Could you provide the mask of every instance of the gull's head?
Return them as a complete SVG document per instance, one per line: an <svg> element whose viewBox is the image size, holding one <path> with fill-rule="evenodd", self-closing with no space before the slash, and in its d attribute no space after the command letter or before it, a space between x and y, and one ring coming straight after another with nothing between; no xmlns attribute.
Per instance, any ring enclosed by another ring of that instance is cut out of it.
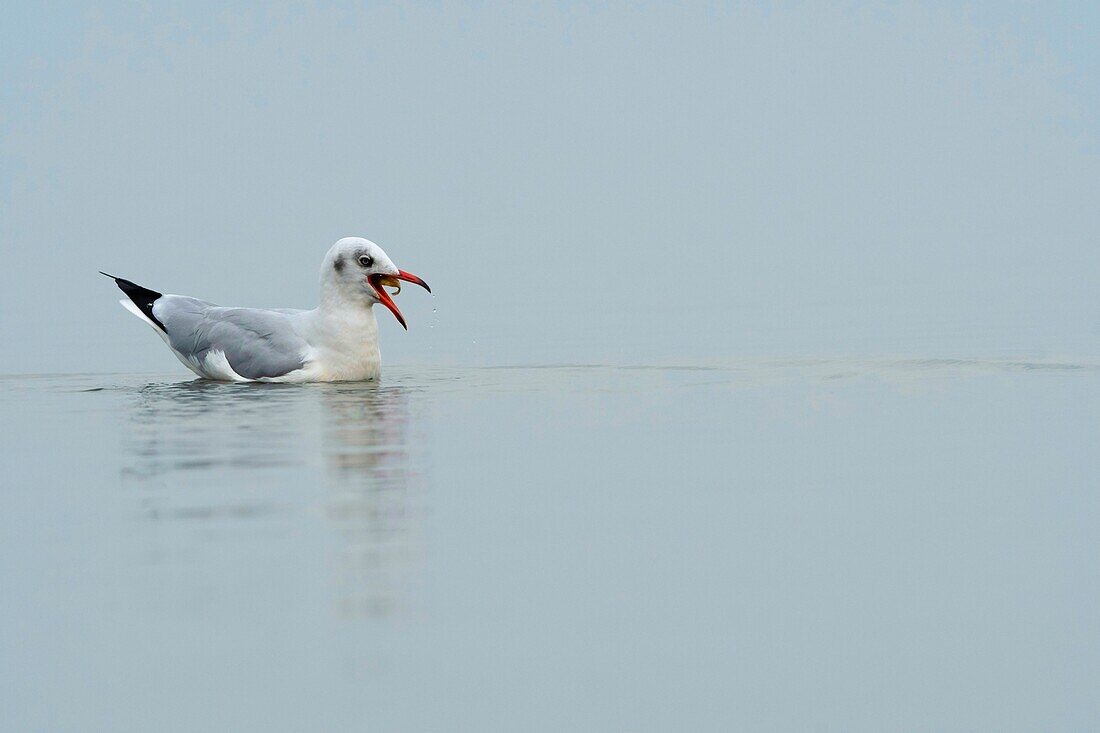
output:
<svg viewBox="0 0 1100 733"><path fill-rule="evenodd" d="M400 292L401 281L413 282L431 292L426 282L411 273L398 269L382 249L375 243L360 237L346 237L336 242L327 253L322 266L322 289L333 289L343 301L364 302L369 307L379 302L390 310L407 331L407 323L391 297ZM386 290L387 286L395 289L392 294Z"/></svg>

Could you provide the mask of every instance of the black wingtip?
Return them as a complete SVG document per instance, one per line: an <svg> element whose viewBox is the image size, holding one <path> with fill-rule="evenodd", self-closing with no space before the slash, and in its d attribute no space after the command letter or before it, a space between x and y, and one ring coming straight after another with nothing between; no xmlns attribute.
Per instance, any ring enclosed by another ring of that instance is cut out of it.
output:
<svg viewBox="0 0 1100 733"><path fill-rule="evenodd" d="M153 305L163 294L138 285L128 280L99 271L103 275L113 279L116 284L133 303L158 327L163 331L166 331L164 325L156 316L153 311Z"/></svg>

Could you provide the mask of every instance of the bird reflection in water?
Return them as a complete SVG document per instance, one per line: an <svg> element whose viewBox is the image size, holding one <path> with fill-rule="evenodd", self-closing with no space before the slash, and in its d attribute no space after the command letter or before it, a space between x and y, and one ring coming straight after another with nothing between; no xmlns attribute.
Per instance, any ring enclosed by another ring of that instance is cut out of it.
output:
<svg viewBox="0 0 1100 733"><path fill-rule="evenodd" d="M325 514L342 539L336 565L340 595L340 614L351 617L383 617L404 610L403 590L415 562L417 515L423 509L422 482L410 455L409 392L401 386L351 385L323 385L324 437L329 493Z"/></svg>
<svg viewBox="0 0 1100 733"><path fill-rule="evenodd" d="M317 573L335 572L336 614L351 618L385 618L406 611L411 568L417 563L415 534L424 505L424 483L419 469L425 456L411 456L412 446L424 443L409 440L412 391L400 384L359 383L296 385L266 384L226 384L198 380L179 383L149 383L135 390L130 416L133 429L125 447L130 460L122 474L126 487L138 495L142 516L158 523L152 559L193 558L212 542L242 556L250 543L282 543L269 555L285 554L285 542L318 559ZM324 516L323 533L334 531L340 540L333 544L315 533L317 516ZM324 549L335 545L335 558L324 556Z"/></svg>

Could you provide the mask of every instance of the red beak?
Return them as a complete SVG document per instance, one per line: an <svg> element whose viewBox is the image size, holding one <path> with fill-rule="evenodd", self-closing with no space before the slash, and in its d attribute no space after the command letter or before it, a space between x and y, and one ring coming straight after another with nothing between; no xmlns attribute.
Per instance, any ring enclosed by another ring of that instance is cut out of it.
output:
<svg viewBox="0 0 1100 733"><path fill-rule="evenodd" d="M381 303L391 311L402 326L407 330L407 325L403 316L384 286L387 280L397 279L413 283L422 287L430 293L431 289L425 281L417 276L405 271L399 270L396 276L391 275L373 274L368 276L368 281L376 292Z"/></svg>

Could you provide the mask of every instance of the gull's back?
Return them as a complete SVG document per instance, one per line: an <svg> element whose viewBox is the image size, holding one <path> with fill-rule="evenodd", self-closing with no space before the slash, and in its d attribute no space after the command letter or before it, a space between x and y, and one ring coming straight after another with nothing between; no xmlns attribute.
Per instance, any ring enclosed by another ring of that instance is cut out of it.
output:
<svg viewBox="0 0 1100 733"><path fill-rule="evenodd" d="M310 349L308 342L298 333L295 323L302 312L289 309L273 310L220 306L188 296L162 295L152 305L152 314L162 325L167 342L183 363L201 376L216 379L236 381L251 380L272 380L285 377L305 366Z"/></svg>

